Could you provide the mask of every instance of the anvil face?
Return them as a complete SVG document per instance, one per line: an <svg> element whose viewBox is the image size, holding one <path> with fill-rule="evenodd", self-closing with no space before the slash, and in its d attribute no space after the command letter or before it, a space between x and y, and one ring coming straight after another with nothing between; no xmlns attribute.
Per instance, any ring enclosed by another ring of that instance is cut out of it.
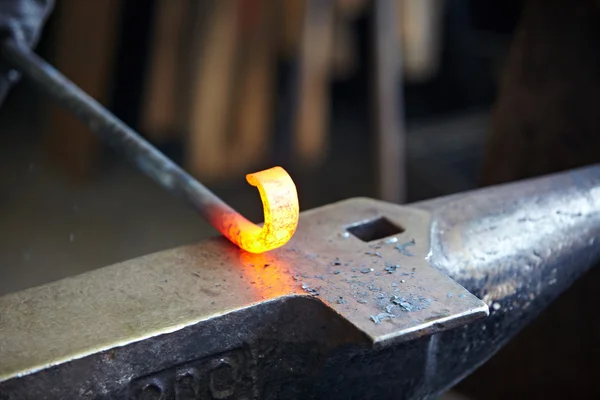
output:
<svg viewBox="0 0 600 400"><path fill-rule="evenodd" d="M111 381L106 391L121 390L131 381L128 391L142 394L144 378L170 367L193 361L195 357L231 347L233 332L237 332L239 343L250 343L273 329L284 340L303 340L302 335L319 337L335 347L344 343L372 348L380 348L465 324L488 314L488 306L428 263L430 220L426 212L367 199L354 199L303 212L296 235L285 247L260 255L246 253L219 237L196 245L158 253L3 297L0 301L0 355L0 388L21 387L28 378L50 374L54 383L61 382L61 374L75 374L88 379L79 381L72 390L98 392L98 382ZM133 356L140 352L157 352L156 346L170 346L167 355L160 349L160 359L141 362ZM194 352L183 337L195 331L206 337L205 345L194 341ZM169 391L166 383L147 390ZM251 353L238 357L253 358Z"/></svg>

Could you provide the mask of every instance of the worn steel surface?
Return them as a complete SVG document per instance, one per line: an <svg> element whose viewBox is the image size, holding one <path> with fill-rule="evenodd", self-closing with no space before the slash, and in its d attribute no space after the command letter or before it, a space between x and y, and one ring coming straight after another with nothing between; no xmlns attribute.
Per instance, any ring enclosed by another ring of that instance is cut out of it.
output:
<svg viewBox="0 0 600 400"><path fill-rule="evenodd" d="M366 199L354 199L304 213L298 232L286 248L260 255L246 253L219 239L146 257L5 297L0 300L0 312L4 327L0 341L1 358L0 379L28 374L55 364L59 364L191 326L264 303L267 308L280 307L282 303L291 302L299 311L293 318L306 325L295 329L320 330L311 318L301 318L318 308L348 325L348 332L329 339L338 346L345 342L377 348L451 328L487 315L488 307L449 278L432 267L425 260L429 247L429 217L427 213ZM385 239L365 242L349 232L376 230L381 217L404 230ZM116 369L134 376L143 375L163 365L164 360L158 358L150 368L131 368L131 358ZM119 388L119 381L113 378L101 384L114 390ZM224 346L231 339L217 334L212 340ZM52 375L55 379L65 369L57 368ZM69 390L86 389L74 384Z"/></svg>
<svg viewBox="0 0 600 400"><path fill-rule="evenodd" d="M247 255L221 238L156 254L0 298L0 399L49 398L311 399L430 398L447 389L493 355L503 344L600 258L600 166L554 176L460 195L405 207L364 199L350 200L303 213L296 236L286 247L264 255ZM355 226L382 216L405 231L396 235L386 224ZM353 235L368 237L378 230L387 237L366 243ZM486 306L469 292L488 302L490 315Z"/></svg>

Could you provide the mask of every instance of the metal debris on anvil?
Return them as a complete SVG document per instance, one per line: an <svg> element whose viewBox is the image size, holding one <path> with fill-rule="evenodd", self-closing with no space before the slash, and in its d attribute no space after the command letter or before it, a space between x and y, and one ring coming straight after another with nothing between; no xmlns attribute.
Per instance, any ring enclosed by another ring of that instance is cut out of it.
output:
<svg viewBox="0 0 600 400"><path fill-rule="evenodd" d="M302 285L302 289L306 291L310 294L314 296L318 296L319 294L320 287L314 288L304 283Z"/></svg>
<svg viewBox="0 0 600 400"><path fill-rule="evenodd" d="M398 244L394 247L404 255L412 257L415 255L411 253L407 250L407 247L413 246L415 245L415 241L413 238L412 240L406 243L402 244Z"/></svg>
<svg viewBox="0 0 600 400"><path fill-rule="evenodd" d="M370 318L375 324L379 324L382 321L389 318L390 319L394 318L396 317L392 314L388 313L378 313L380 314L370 316Z"/></svg>
<svg viewBox="0 0 600 400"><path fill-rule="evenodd" d="M320 274L316 274L318 275L315 275L315 278L323 280L325 280L324 276Z"/></svg>
<svg viewBox="0 0 600 400"><path fill-rule="evenodd" d="M392 264L386 261L386 263L385 261L386 267L383 269L386 271L390 274L394 273L400 266L399 264Z"/></svg>
<svg viewBox="0 0 600 400"><path fill-rule="evenodd" d="M385 239L384 242L386 244L393 244L398 242L398 239L395 237L390 237L392 238Z"/></svg>
<svg viewBox="0 0 600 400"><path fill-rule="evenodd" d="M382 258L382 255L378 252L374 252L368 251L364 253L367 255L369 255L378 257Z"/></svg>
<svg viewBox="0 0 600 400"><path fill-rule="evenodd" d="M366 274L374 271L374 269L372 268L362 268L360 272L364 274Z"/></svg>
<svg viewBox="0 0 600 400"><path fill-rule="evenodd" d="M337 303L340 304L345 304L348 302L341 296L337 299Z"/></svg>
<svg viewBox="0 0 600 400"><path fill-rule="evenodd" d="M357 302L363 304L367 304L367 300L363 299L358 299Z"/></svg>
<svg viewBox="0 0 600 400"><path fill-rule="evenodd" d="M336 257L334 261L333 260L333 265L340 265L342 264L339 258L340 257Z"/></svg>
<svg viewBox="0 0 600 400"><path fill-rule="evenodd" d="M341 271L340 270L337 270L333 271L333 274L337 274L336 275L341 273Z"/></svg>
<svg viewBox="0 0 600 400"><path fill-rule="evenodd" d="M411 295L407 298L395 295L391 297L390 301L395 304L400 306L403 310L408 312L413 311L418 311L423 310L429 307L431 300L421 296L416 297Z"/></svg>

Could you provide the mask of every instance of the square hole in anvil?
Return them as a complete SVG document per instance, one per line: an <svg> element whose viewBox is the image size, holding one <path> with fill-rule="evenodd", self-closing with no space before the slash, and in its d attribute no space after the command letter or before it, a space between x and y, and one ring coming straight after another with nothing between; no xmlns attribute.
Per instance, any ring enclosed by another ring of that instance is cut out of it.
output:
<svg viewBox="0 0 600 400"><path fill-rule="evenodd" d="M384 217L380 217L375 219L370 220L347 227L347 231L359 239L365 242L370 242L388 237L394 235L402 233L406 230L403 228L394 224Z"/></svg>

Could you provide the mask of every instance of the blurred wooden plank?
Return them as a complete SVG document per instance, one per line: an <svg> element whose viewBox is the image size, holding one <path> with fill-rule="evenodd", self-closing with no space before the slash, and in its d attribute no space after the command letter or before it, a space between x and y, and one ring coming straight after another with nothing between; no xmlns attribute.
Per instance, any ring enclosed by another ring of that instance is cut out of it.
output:
<svg viewBox="0 0 600 400"><path fill-rule="evenodd" d="M355 32L352 25L357 18L365 11L367 4L367 0L336 0L335 5L334 36L332 50L332 59L333 69L332 74L335 79L346 79L356 72L359 66L358 41L358 37Z"/></svg>
<svg viewBox="0 0 600 400"><path fill-rule="evenodd" d="M324 159L328 150L328 135L330 112L330 99L329 88L332 63L332 51L334 31L335 0L308 0L304 20L300 60L299 85L299 100L296 118L296 125L293 138L295 157L300 164L307 166L319 165Z"/></svg>
<svg viewBox="0 0 600 400"><path fill-rule="evenodd" d="M251 168L262 167L270 148L271 123L273 119L275 85L276 81L277 53L276 19L277 15L276 0L233 0L215 3L205 20L203 32L197 36L196 40L201 40L201 48L195 59L196 75L192 70L191 109L189 116L189 134L187 152L187 163L192 173L203 181L210 182L249 172Z"/></svg>
<svg viewBox="0 0 600 400"><path fill-rule="evenodd" d="M376 155L377 167L378 197L382 200L397 203L403 202L405 198L405 128L403 122L404 116L402 96L401 63L400 45L397 34L397 27L399 23L396 12L397 2L388 0L374 0L372 45L374 50L373 89L373 103L374 127L377 143L377 151Z"/></svg>
<svg viewBox="0 0 600 400"><path fill-rule="evenodd" d="M307 0L285 0L280 3L281 11L281 23L280 46L280 51L284 58L289 59L297 57L302 41L302 34L305 17L306 6Z"/></svg>
<svg viewBox="0 0 600 400"><path fill-rule="evenodd" d="M174 139L181 133L181 127L177 118L177 108L181 106L178 101L177 84L182 47L182 37L183 33L182 26L186 12L189 12L189 0L156 0L156 7L150 66L146 79L142 121L141 126L143 131L151 140L160 142L165 140Z"/></svg>
<svg viewBox="0 0 600 400"><path fill-rule="evenodd" d="M412 82L423 82L434 76L438 69L441 55L441 42L442 22L445 0L399 0L396 5L397 21L399 21L396 28L399 42L402 46L403 77Z"/></svg>
<svg viewBox="0 0 600 400"><path fill-rule="evenodd" d="M198 46L199 51L191 61L197 71L190 81L191 95L187 149L187 164L191 173L203 180L217 180L225 174L222 167L224 163L221 143L227 135L231 113L231 101L234 88L233 81L235 58L237 47L237 17L238 2L234 0L222 0L214 2L207 16L203 19L205 26L200 28L203 34L197 32L192 40L192 46ZM202 14L208 11L202 7ZM195 16L200 20L202 15Z"/></svg>
<svg viewBox="0 0 600 400"><path fill-rule="evenodd" d="M244 25L239 34L241 57L238 74L237 87L238 91L234 97L234 123L230 145L223 149L224 154L230 154L228 166L228 170L231 175L249 172L250 168L260 167L269 153L270 147L271 130L274 113L274 98L277 68L276 52L277 38L274 34L276 25L276 0L244 0L247 8L241 10L242 14L253 15L253 19ZM252 8L251 12L244 12L248 8Z"/></svg>
<svg viewBox="0 0 600 400"><path fill-rule="evenodd" d="M70 0L58 0L53 18L57 19L53 25L57 29L49 34L53 36L54 47L52 61L56 68L63 73L99 102L106 103L111 85L116 36L118 32L121 1L117 0L90 1ZM96 138L86 126L70 114L55 106L51 106L48 118L46 137L46 144L52 160L63 169L73 179L84 179L91 173L98 163L101 148Z"/></svg>

